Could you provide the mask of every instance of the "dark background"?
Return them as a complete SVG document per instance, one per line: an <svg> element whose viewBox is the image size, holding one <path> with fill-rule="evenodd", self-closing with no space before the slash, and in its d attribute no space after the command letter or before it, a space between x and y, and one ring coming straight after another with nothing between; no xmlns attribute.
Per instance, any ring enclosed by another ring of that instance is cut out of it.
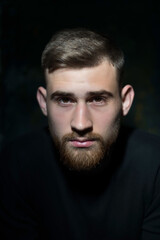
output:
<svg viewBox="0 0 160 240"><path fill-rule="evenodd" d="M8 0L1 0L0 5L0 38L1 42L0 59L0 63L1 67L0 72L0 143L5 143L20 135L38 128L46 123L46 119L42 115L36 101L36 90L39 85L43 83L43 75L41 71L40 62L41 53L45 45L51 37L54 32L62 28L85 27L104 32L106 32L112 36L124 51L126 58L126 68L125 81L132 84L135 90L136 94L133 106L125 121L128 125L135 126L156 134L160 135L160 36L160 10L158 1L125 1L127 0L111 1L62 1L41 0L37 1L31 0L24 1L20 0L14 1Z"/></svg>

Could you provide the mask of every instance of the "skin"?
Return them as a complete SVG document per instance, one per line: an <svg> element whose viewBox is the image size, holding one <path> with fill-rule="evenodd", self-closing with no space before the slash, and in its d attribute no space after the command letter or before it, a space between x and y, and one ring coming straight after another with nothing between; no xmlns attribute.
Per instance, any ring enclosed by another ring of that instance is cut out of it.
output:
<svg viewBox="0 0 160 240"><path fill-rule="evenodd" d="M89 132L99 133L106 142L109 138L111 133L117 121L120 111L124 117L131 107L134 96L134 91L131 85L126 85L122 90L120 95L119 90L119 86L118 86L116 69L112 64L105 60L99 65L95 67L76 69L59 69L50 74L46 69L46 74L47 88L39 87L37 93L37 99L44 115L48 117L51 134L54 139L55 135L60 141L65 134L74 132L82 134L71 144L78 147L87 147L93 144L95 144L85 138L85 134Z"/></svg>
<svg viewBox="0 0 160 240"><path fill-rule="evenodd" d="M98 165L104 157L105 153L109 154L110 148L117 138L120 125L121 117L126 115L131 107L134 96L133 86L127 85L120 91L117 79L117 73L115 67L106 60L97 66L88 68L76 69L59 69L51 73L46 70L46 76L47 88L39 87L37 93L37 99L44 115L48 117L48 121L51 135L60 152L60 160L68 167L79 171L92 169Z"/></svg>

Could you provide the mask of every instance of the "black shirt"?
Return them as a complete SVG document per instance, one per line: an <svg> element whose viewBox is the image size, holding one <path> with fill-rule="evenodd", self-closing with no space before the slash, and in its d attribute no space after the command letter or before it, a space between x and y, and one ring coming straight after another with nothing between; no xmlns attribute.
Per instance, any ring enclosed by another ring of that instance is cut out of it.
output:
<svg viewBox="0 0 160 240"><path fill-rule="evenodd" d="M133 130L125 129L121 130L120 135L108 161L109 162L90 172L84 173L72 171L64 167L59 161L58 156L47 129L21 138L8 146L6 150L2 153L0 165L0 209L1 223L0 223L2 239L30 240L34 239L59 240L139 240L160 240L160 174L159 170L160 162L160 139L157 137L138 130Z"/></svg>

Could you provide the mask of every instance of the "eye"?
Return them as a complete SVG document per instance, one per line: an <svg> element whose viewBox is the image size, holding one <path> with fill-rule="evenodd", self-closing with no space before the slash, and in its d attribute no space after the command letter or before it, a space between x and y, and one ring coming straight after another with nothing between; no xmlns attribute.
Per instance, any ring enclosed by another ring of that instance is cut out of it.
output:
<svg viewBox="0 0 160 240"><path fill-rule="evenodd" d="M107 100L106 97L102 96L95 96L91 98L87 101L90 103L93 103L95 105L104 105L105 104Z"/></svg>
<svg viewBox="0 0 160 240"><path fill-rule="evenodd" d="M63 106L68 106L75 103L75 100L69 97L58 97L54 100L56 101L58 105Z"/></svg>

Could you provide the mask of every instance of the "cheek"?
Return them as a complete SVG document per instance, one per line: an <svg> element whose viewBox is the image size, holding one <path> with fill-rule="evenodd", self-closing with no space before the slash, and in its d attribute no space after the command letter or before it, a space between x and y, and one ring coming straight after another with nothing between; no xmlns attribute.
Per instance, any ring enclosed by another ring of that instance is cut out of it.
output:
<svg viewBox="0 0 160 240"><path fill-rule="evenodd" d="M54 107L50 107L52 106L48 107L48 119L51 132L58 137L62 137L64 134L68 133L70 129L69 128L70 124L69 123L69 115L64 113L66 112L64 111L60 111L56 109L58 108Z"/></svg>
<svg viewBox="0 0 160 240"><path fill-rule="evenodd" d="M101 114L100 116L99 114L99 117L95 119L94 124L95 131L97 130L101 132L103 134L105 130L110 128L112 124L113 121L112 118L111 119L108 115L106 116L105 114Z"/></svg>
<svg viewBox="0 0 160 240"><path fill-rule="evenodd" d="M109 135L112 131L117 125L119 123L121 110L122 109L118 108L117 109L113 111L112 108L108 110L107 110L96 115L95 114L94 123L94 131L102 135L103 136Z"/></svg>

